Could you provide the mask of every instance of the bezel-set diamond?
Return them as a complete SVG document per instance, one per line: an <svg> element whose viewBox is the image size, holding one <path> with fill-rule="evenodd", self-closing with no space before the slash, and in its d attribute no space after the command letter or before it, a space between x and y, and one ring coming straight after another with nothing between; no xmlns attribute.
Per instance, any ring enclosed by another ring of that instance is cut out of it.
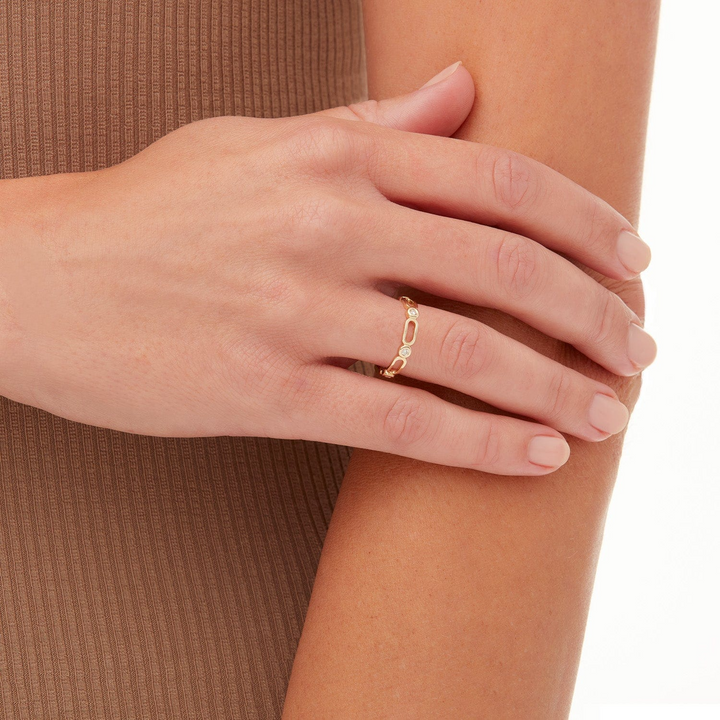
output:
<svg viewBox="0 0 720 720"><path fill-rule="evenodd" d="M419 313L417 309L412 307L407 310L409 316L413 317L417 317Z"/></svg>
<svg viewBox="0 0 720 720"><path fill-rule="evenodd" d="M399 351L398 353L401 357L406 358L410 356L411 352L411 348L407 346L402 346Z"/></svg>

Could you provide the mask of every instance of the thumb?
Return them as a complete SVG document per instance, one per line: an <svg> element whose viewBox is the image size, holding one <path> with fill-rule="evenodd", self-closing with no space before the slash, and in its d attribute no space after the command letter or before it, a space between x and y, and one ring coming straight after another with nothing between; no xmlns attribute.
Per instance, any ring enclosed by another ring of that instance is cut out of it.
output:
<svg viewBox="0 0 720 720"><path fill-rule="evenodd" d="M410 93L379 101L371 100L315 113L315 115L365 121L405 131L446 136L450 136L460 127L467 117L475 99L475 86L471 75L458 61L439 73L420 88Z"/></svg>

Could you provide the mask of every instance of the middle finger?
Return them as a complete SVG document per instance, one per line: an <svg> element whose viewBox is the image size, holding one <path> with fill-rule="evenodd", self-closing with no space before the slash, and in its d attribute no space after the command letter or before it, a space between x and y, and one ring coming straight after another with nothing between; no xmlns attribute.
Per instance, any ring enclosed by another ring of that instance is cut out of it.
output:
<svg viewBox="0 0 720 720"><path fill-rule="evenodd" d="M470 304L495 308L516 317L546 334L568 343L610 371L622 376L634 376L653 361L656 351L655 341L640 326L639 318L617 295L600 284L567 259L524 236L463 220L458 220L388 203L381 214L383 242L362 260L367 272L377 279L385 279L420 289L438 296Z"/></svg>

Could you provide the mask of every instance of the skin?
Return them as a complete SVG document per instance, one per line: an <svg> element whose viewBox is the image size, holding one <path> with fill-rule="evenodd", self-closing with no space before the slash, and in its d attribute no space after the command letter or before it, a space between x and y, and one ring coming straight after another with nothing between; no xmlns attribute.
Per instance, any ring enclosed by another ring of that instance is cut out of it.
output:
<svg viewBox="0 0 720 720"><path fill-rule="evenodd" d="M568 716L605 518L621 456L623 431L597 444L570 436L571 457L563 467L542 477L500 476L356 448L340 492L325 543L288 690L283 719L464 718L555 720ZM479 99L457 137L511 148L544 162L608 201L635 225L638 218L644 144L658 14L657 2L537 0L503 1L365 0L370 95L379 99L401 92L450 62L460 58L476 82ZM502 312L432 297L410 286L405 290L415 299L482 321L573 369L611 386L631 411L638 399L642 376L622 377L611 373L573 348ZM617 294L642 318L644 309L641 280L616 280L575 264ZM468 409L494 410L479 399L401 374L390 382L423 388ZM424 340L422 322L417 343L418 354Z"/></svg>
<svg viewBox="0 0 720 720"><path fill-rule="evenodd" d="M483 395L532 420L476 412L422 390L346 371L355 358L381 363L398 337L385 319L398 311L397 284L409 282L466 302L500 307L573 344L614 372L633 377L639 370L628 354L627 340L636 316L626 303L559 254L573 255L620 280L632 275L617 258L617 238L631 223L604 202L545 165L501 149L448 138L465 120L475 95L471 75L461 67L449 79L400 97L298 118L270 119L223 117L194 122L170 133L122 164L92 172L12 180L0 184L0 205L7 208L0 247L0 328L3 338L0 389L6 396L72 420L128 432L167 436L263 436L308 439L363 447L425 461L508 474L544 475L568 459L563 430L597 443L626 426L627 412L610 385L575 371L482 324L432 306L421 307L425 344L408 371L459 390ZM462 351L450 374L442 351L474 336L482 341L487 374L469 375ZM609 427L599 427L589 407L599 393L612 408ZM518 203L504 178L511 166L531 189ZM437 236L452 238L454 252L438 254ZM536 435L542 437L542 455L531 452ZM550 438L557 438L558 453L546 451ZM507 368L528 378L521 387Z"/></svg>

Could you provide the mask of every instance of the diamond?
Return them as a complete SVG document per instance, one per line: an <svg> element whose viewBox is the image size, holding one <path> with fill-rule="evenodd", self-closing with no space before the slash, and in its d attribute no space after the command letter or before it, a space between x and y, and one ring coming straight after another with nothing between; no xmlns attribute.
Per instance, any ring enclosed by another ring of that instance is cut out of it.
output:
<svg viewBox="0 0 720 720"><path fill-rule="evenodd" d="M418 309L412 307L408 309L408 315L412 317L417 317L419 313L418 314Z"/></svg>
<svg viewBox="0 0 720 720"><path fill-rule="evenodd" d="M398 354L402 357L405 358L409 357L411 353L411 348L406 346L402 346L404 347L401 347Z"/></svg>

